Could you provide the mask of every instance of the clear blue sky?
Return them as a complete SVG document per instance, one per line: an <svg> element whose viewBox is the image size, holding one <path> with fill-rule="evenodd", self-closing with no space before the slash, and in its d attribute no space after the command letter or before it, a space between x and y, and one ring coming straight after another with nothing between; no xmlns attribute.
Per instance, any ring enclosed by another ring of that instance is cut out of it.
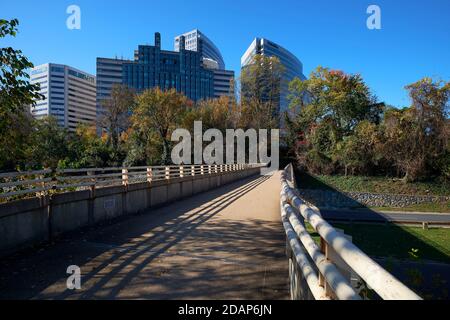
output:
<svg viewBox="0 0 450 320"><path fill-rule="evenodd" d="M172 50L174 36L197 27L216 43L223 55L228 68L239 72L240 58L255 36L265 37L283 46L295 54L303 63L306 76L319 65L361 74L380 100L398 106L408 105L409 101L403 87L425 76L429 76L450 81L450 0L409 1L405 0L347 0L343 1L307 0L166 0L126 0L72 0L8 1L2 0L0 17L5 19L18 18L20 22L20 32L15 40L2 40L1 46L10 45L23 50L35 65L50 62L67 64L94 74L96 57L133 56L133 50L140 44L153 44L153 35L156 30L162 33L162 48ZM366 9L371 4L380 5L382 12L382 30L367 30L366 25ZM81 30L70 30L66 28L66 8L72 4L80 5L82 17Z"/></svg>

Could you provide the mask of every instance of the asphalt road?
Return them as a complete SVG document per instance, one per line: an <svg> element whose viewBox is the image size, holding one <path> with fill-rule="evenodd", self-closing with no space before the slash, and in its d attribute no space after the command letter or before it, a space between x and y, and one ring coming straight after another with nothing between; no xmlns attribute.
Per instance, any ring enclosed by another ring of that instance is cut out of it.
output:
<svg viewBox="0 0 450 320"><path fill-rule="evenodd" d="M437 224L450 224L450 214L409 212L383 212L366 209L362 210L338 209L328 210L330 209L321 209L320 211L324 219L332 221L343 221L366 222L390 222L419 223L426 222L430 224L436 223Z"/></svg>

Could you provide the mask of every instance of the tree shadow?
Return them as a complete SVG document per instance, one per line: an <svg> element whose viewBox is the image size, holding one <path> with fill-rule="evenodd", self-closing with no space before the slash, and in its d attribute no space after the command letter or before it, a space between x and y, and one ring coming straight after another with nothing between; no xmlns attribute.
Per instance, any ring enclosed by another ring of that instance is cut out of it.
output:
<svg viewBox="0 0 450 320"><path fill-rule="evenodd" d="M378 212L351 198L344 193L306 173L295 172L297 183L299 187L298 194L304 201L319 209L323 218L339 229L343 229L345 233L352 236L352 242L378 262L400 280L424 298L439 299L448 299L450 287L450 258L446 250L437 244L431 245L410 232L405 228L391 221L387 215ZM352 204L351 208L328 208L325 203L330 196L329 193L333 193L332 197L338 197L343 203ZM310 193L302 192L302 189L313 188L316 192ZM318 237L318 233L313 233L313 237ZM418 250L416 258L413 250ZM329 194L324 197L321 192ZM423 255L427 257L422 259Z"/></svg>
<svg viewBox="0 0 450 320"><path fill-rule="evenodd" d="M157 209L149 210L143 214L106 226L98 227L87 231L83 234L77 233L65 237L57 243L33 252L22 253L6 259L0 263L0 299L209 299L287 299L287 262L284 255L285 239L281 223L254 219L238 220L220 219L220 212L266 181L266 176L249 178ZM82 273L82 289L74 291L66 289L66 267L72 264L80 266Z"/></svg>

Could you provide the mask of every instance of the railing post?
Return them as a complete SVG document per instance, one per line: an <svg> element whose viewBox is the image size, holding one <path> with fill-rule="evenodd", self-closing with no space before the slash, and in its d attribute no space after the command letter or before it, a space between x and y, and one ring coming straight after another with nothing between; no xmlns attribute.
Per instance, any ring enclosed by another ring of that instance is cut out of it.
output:
<svg viewBox="0 0 450 320"><path fill-rule="evenodd" d="M147 167L147 182L150 183L152 182L152 178L153 172L152 174L152 169L151 167Z"/></svg>
<svg viewBox="0 0 450 320"><path fill-rule="evenodd" d="M40 191L38 196L41 197L45 196L46 191L45 188L46 186L44 181L42 181L41 184L41 186L43 190L41 192ZM39 179L43 180L44 178L45 180L45 176L46 175L43 174L39 175Z"/></svg>
<svg viewBox="0 0 450 320"><path fill-rule="evenodd" d="M214 166L215 173L218 173L218 166L216 163Z"/></svg>
<svg viewBox="0 0 450 320"><path fill-rule="evenodd" d="M202 165L200 166L201 174L202 175L204 175L204 166Z"/></svg>
<svg viewBox="0 0 450 320"><path fill-rule="evenodd" d="M92 185L89 186L91 193L91 197L93 197L95 192L96 186L96 179L95 172L93 171L87 171L87 175L93 177L89 180L92 182Z"/></svg>
<svg viewBox="0 0 450 320"><path fill-rule="evenodd" d="M325 289L325 295L328 297L332 297L333 294L325 278L321 272L319 272L319 286ZM325 240L321 237L320 238L320 250L327 258L328 261L328 256L327 254L328 250L328 246Z"/></svg>
<svg viewBox="0 0 450 320"><path fill-rule="evenodd" d="M179 172L180 178L184 177L184 168L182 164L179 168Z"/></svg>
<svg viewBox="0 0 450 320"><path fill-rule="evenodd" d="M326 250L326 244L323 238L321 236L320 239L320 251L325 254ZM324 287L325 285L325 279L323 275L319 272L319 286Z"/></svg>
<svg viewBox="0 0 450 320"><path fill-rule="evenodd" d="M91 179L92 184L89 187L90 195L88 205L88 222L90 225L94 224L94 203L96 186L96 182L95 171L87 171L87 175L89 176L93 176Z"/></svg>
<svg viewBox="0 0 450 320"><path fill-rule="evenodd" d="M211 174L212 172L212 170L211 165L208 165L208 173Z"/></svg>
<svg viewBox="0 0 450 320"><path fill-rule="evenodd" d="M326 259L335 265L343 276L350 282L352 272L350 267L346 264L335 250L321 237L320 240L320 248L321 252L325 255ZM323 275L319 271L319 285L325 289L326 296L332 299L338 299L331 287L325 279ZM341 232L343 237L347 238L347 240L352 241L352 237L344 234L344 231L340 229L335 229L340 232Z"/></svg>
<svg viewBox="0 0 450 320"><path fill-rule="evenodd" d="M166 180L170 179L170 167L166 166L165 169L165 178Z"/></svg>
<svg viewBox="0 0 450 320"><path fill-rule="evenodd" d="M128 169L122 169L122 184L126 186L128 185L128 180L129 178L128 173Z"/></svg>
<svg viewBox="0 0 450 320"><path fill-rule="evenodd" d="M191 176L195 176L195 167L193 164L191 167Z"/></svg>

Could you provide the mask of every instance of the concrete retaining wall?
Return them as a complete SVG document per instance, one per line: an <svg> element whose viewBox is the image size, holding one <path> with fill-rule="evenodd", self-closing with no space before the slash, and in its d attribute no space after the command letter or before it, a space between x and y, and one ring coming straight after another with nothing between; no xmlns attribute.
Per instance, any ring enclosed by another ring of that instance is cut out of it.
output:
<svg viewBox="0 0 450 320"><path fill-rule="evenodd" d="M234 171L193 176L160 181L156 181L150 184L146 183L138 183L125 186L117 186L101 188L94 191L79 191L56 194L51 197L33 198L0 204L0 256L8 254L27 246L39 244L65 232L92 225L123 216L136 214L148 209L164 205L244 178L259 174L260 168L254 168L241 171Z"/></svg>

